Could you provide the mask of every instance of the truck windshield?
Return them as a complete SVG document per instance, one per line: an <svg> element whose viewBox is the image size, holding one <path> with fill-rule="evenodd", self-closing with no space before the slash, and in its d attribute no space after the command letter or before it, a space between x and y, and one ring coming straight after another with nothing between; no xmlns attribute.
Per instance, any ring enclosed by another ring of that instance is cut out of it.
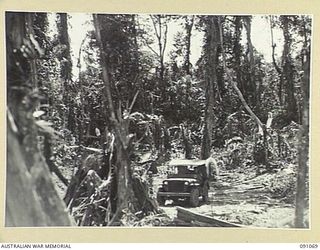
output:
<svg viewBox="0 0 320 250"><path fill-rule="evenodd" d="M198 169L194 166L177 166L176 169L175 173L180 174L194 174L196 173L196 169Z"/></svg>

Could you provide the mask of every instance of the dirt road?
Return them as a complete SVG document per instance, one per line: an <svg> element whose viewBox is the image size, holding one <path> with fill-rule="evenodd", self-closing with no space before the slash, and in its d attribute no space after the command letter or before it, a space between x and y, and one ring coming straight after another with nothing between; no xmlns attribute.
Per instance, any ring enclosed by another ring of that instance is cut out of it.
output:
<svg viewBox="0 0 320 250"><path fill-rule="evenodd" d="M165 206L160 207L166 212L168 216L174 219L177 213L176 206L182 206L194 212L209 216L229 222L248 226L257 227L280 228L290 227L294 214L294 208L292 204L287 204L280 199L273 198L264 184L264 177L255 177L254 173L252 176L247 174L232 172L221 172L220 180L216 182L212 182L209 192L209 202L205 203L201 202L199 207L194 208L189 206L185 201L179 201L175 203L171 201L167 201Z"/></svg>

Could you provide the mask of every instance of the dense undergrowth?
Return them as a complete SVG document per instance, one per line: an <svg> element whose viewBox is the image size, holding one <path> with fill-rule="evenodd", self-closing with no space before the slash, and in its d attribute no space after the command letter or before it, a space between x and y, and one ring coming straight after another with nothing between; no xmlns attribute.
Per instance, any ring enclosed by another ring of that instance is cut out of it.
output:
<svg viewBox="0 0 320 250"><path fill-rule="evenodd" d="M281 130L282 145L280 145L274 142L277 137L272 130L268 131L272 135L269 139L270 167L256 164L254 159L255 141L253 137L248 137L242 138L238 136L227 140L224 146L212 149L212 157L216 159L218 166L222 172L236 176L240 174L247 177L241 180L247 183L252 183L262 186L270 198L277 199L282 202L290 204L294 204L296 185L297 162L296 162L297 133L298 125L293 123ZM87 176L76 188L84 190L75 198L79 200L74 203L71 213L79 225L95 225L97 226L106 225L107 204L109 191L108 180L103 179L103 176L99 176L99 169L103 163L99 160L101 153L97 153L102 149L96 148L86 148L77 146L72 140L69 140L69 145L62 144L59 140L55 142L54 161L64 175L70 180L80 168L84 168ZM184 150L182 141L178 138L172 142L172 149L166 157L159 157L159 152L147 150L151 146L145 145L144 150L138 149L133 152L135 156L131 162L134 174L139 180L147 191L150 198L155 200L158 185L167 173L166 163L171 159L178 158L184 158ZM120 225L131 226L159 226L169 225L173 222L163 211L159 213L138 214L133 214L128 211L124 211L124 215ZM59 179L55 178L59 190L62 197L64 196L67 188ZM193 145L193 157L198 158L197 153L201 150L199 145ZM230 185L239 185L239 183L230 183ZM285 154L285 160L281 160ZM90 158L90 164L88 164L88 158ZM94 153L90 151L98 151Z"/></svg>

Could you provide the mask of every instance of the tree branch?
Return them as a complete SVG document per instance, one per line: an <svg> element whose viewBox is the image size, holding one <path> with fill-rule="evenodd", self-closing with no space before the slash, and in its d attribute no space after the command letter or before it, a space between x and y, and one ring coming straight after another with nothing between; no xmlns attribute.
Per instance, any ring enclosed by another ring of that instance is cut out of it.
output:
<svg viewBox="0 0 320 250"><path fill-rule="evenodd" d="M139 93L139 91L137 91L133 99L128 111L128 114L130 114L135 103L137 97Z"/></svg>
<svg viewBox="0 0 320 250"><path fill-rule="evenodd" d="M165 25L164 40L162 51L162 56L164 56L165 48L166 50L167 36L168 26L166 23Z"/></svg>
<svg viewBox="0 0 320 250"><path fill-rule="evenodd" d="M150 17L152 21L155 31L156 36L159 40L160 36L156 26L156 23L153 16L151 14Z"/></svg>
<svg viewBox="0 0 320 250"><path fill-rule="evenodd" d="M160 58L160 54L159 56L158 52L155 51L148 43L147 39L144 37L143 37L142 33L140 37L144 40L145 44L156 56ZM159 59L158 59L159 61L161 60Z"/></svg>

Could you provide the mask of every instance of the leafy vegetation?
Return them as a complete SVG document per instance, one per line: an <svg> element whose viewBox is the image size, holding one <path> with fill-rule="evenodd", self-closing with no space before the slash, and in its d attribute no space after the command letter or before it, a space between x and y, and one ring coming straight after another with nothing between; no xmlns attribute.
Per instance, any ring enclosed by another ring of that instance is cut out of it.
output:
<svg viewBox="0 0 320 250"><path fill-rule="evenodd" d="M143 15L126 14L104 15L87 15L87 32L80 44L79 51L73 51L69 33L70 28L82 33L81 25L72 27L69 22L72 15L65 13L7 13L7 47L8 109L17 127L16 137L24 142L22 155L30 169L34 162L28 155L40 154L44 156L46 164L55 175L60 194L76 224L82 226L141 225L168 225L168 219L155 201L154 181L163 175L161 166L173 158L215 158L222 170L228 173L254 173L254 177L276 175L266 186L271 195L297 206L296 227L304 227L303 211L307 209L308 136L309 88L311 34L311 20L309 16L253 16ZM258 17L270 25L272 61L265 60L265 55L257 50L252 39L253 24ZM272 35L277 32L283 35L283 44L276 45ZM192 50L195 46L202 53L197 60L192 59ZM172 26L177 30L170 45L169 31ZM276 46L282 47L282 55L275 54ZM194 38L195 33L203 38Z"/></svg>

